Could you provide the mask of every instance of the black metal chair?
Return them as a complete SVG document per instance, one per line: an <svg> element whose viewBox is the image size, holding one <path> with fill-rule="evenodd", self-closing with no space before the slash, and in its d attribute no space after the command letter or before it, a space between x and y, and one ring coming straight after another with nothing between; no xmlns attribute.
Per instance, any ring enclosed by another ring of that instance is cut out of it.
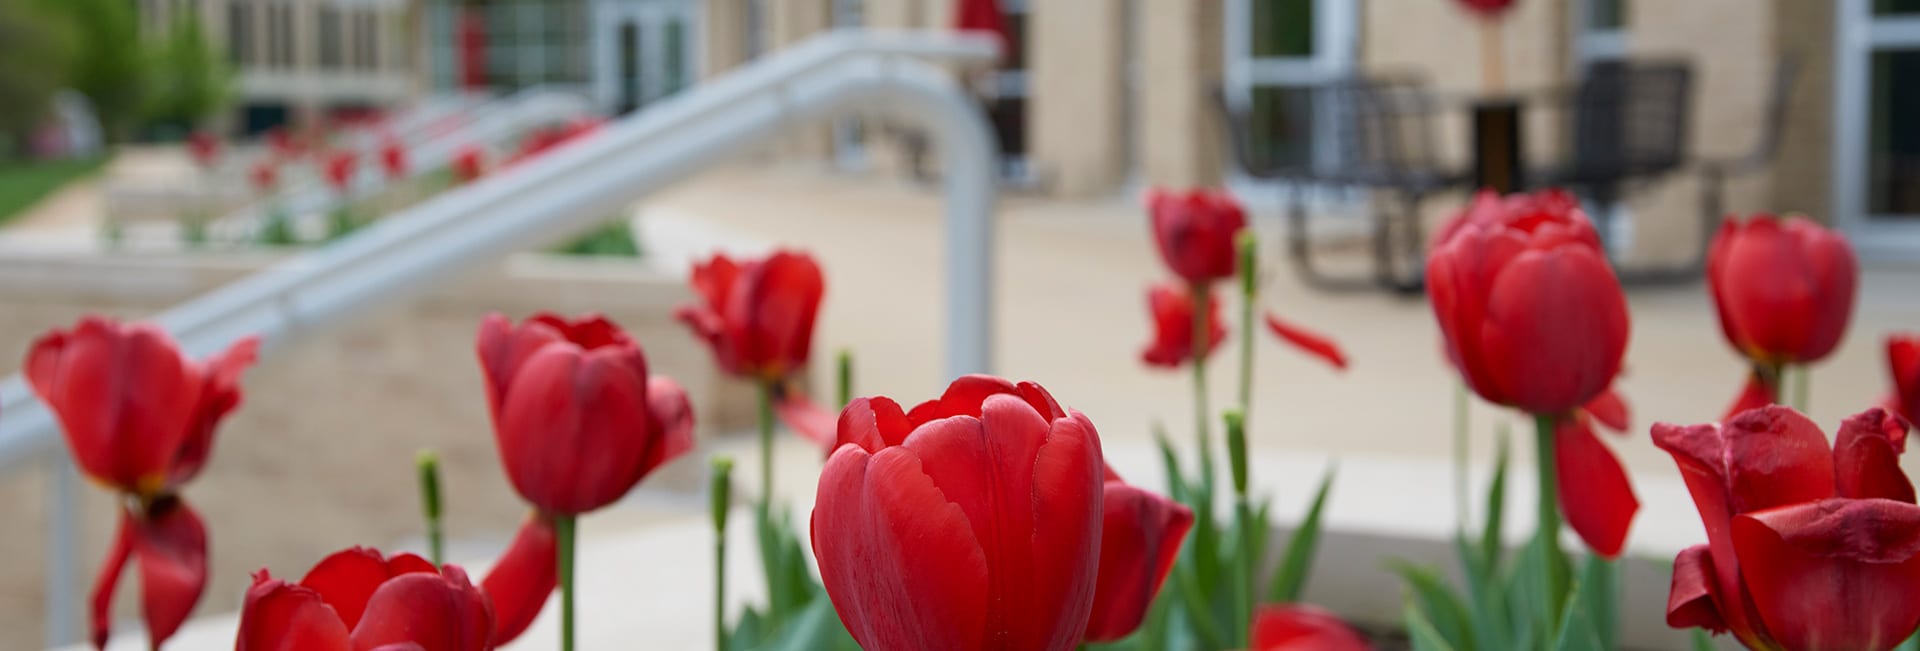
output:
<svg viewBox="0 0 1920 651"><path fill-rule="evenodd" d="M1567 187L1591 201L1598 208L1592 216L1603 242L1611 245L1613 212L1626 195L1657 183L1684 169L1689 159L1693 77L1690 66L1682 61L1601 61L1590 66L1578 87L1567 98L1569 157L1560 165L1528 171L1529 184L1536 187ZM1649 280L1671 275L1670 270L1618 269L1623 279Z"/></svg>
<svg viewBox="0 0 1920 651"><path fill-rule="evenodd" d="M1685 264L1666 271L1663 275L1686 279L1698 277L1704 271L1706 252L1725 212L1724 194L1726 181L1730 177L1746 175L1768 170L1777 157L1793 90L1797 81L1800 64L1797 57L1785 54L1776 63L1764 110L1762 128L1753 149L1741 156L1700 161L1697 166L1701 176L1701 233L1698 254Z"/></svg>
<svg viewBox="0 0 1920 651"><path fill-rule="evenodd" d="M1429 195L1468 186L1467 173L1444 166L1433 140L1433 124L1442 107L1422 77L1403 75L1350 77L1315 86L1309 96L1316 113L1332 124L1320 126L1332 139L1329 155L1285 166L1270 152L1257 151L1249 115L1230 106L1222 93L1215 96L1228 128L1230 147L1237 163L1250 177L1283 182L1291 194L1286 216L1289 256L1302 278L1316 288L1331 290L1386 288L1408 294L1423 290L1426 242L1419 207ZM1371 212L1372 277L1334 277L1320 271L1307 234L1306 192L1309 188L1354 189L1395 193L1398 211L1377 204Z"/></svg>

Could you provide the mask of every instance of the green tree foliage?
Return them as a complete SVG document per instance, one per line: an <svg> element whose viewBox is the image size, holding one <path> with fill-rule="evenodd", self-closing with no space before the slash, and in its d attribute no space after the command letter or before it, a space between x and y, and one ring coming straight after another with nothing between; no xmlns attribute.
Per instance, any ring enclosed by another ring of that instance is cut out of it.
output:
<svg viewBox="0 0 1920 651"><path fill-rule="evenodd" d="M37 4L42 9L66 17L75 43L84 45L73 50L74 57L64 65L49 65L47 60L39 55L23 60L13 60L53 70L64 70L65 87L71 87L86 95L93 104L108 138L118 140L130 134L143 115L149 88L145 46L141 37L135 3L124 0L0 0L0 3Z"/></svg>
<svg viewBox="0 0 1920 651"><path fill-rule="evenodd" d="M0 158L4 158L21 145L31 131L42 124L50 108L52 95L66 85L65 64L75 50L73 34L63 16L48 12L30 0L0 0Z"/></svg>
<svg viewBox="0 0 1920 651"><path fill-rule="evenodd" d="M150 71L151 94L145 117L152 122L188 128L224 108L233 97L233 73L225 60L206 38L199 20L190 15L176 21L166 35L153 44L152 67Z"/></svg>

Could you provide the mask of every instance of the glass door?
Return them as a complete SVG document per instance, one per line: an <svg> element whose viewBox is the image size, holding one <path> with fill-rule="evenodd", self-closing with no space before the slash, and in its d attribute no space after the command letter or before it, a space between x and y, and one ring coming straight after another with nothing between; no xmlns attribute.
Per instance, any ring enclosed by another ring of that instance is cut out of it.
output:
<svg viewBox="0 0 1920 651"><path fill-rule="evenodd" d="M858 117L845 117L834 121L832 138L835 165L842 169L851 171L864 170L867 166L866 132L863 121ZM864 27L865 0L832 0L832 25L838 29L860 29Z"/></svg>
<svg viewBox="0 0 1920 651"><path fill-rule="evenodd" d="M1920 122L1914 119L1920 115L1920 0L1844 0L1839 8L1836 63L1838 82L1834 119L1837 136L1834 166L1836 222L1847 230L1862 254L1911 260L1920 250Z"/></svg>
<svg viewBox="0 0 1920 651"><path fill-rule="evenodd" d="M601 0L594 7L594 22L596 59L594 84L596 100L607 110L617 115L641 109L685 88L693 79L694 47L689 35L693 34L695 7L687 0Z"/></svg>
<svg viewBox="0 0 1920 651"><path fill-rule="evenodd" d="M1356 29L1355 3L1345 0L1230 0L1226 14L1226 97L1230 106L1247 116L1249 143L1254 154L1284 167L1327 165L1334 154L1330 131L1324 123L1329 117L1311 89L1349 72L1355 59Z"/></svg>

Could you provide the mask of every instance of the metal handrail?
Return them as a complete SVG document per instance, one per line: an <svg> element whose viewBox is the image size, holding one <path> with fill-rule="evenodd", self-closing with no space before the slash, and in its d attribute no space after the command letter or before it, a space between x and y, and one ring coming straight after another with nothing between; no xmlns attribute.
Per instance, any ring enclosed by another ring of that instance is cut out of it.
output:
<svg viewBox="0 0 1920 651"><path fill-rule="evenodd" d="M267 355L294 339L386 302L417 294L434 280L513 251L542 246L593 227L610 212L764 142L790 128L850 113L877 114L926 128L942 154L949 273L947 367L954 374L988 371L991 354L991 283L996 144L978 106L949 73L931 63L987 64L998 56L996 39L942 32L839 30L807 41L604 126L595 136L569 142L546 154L394 214L329 245L299 255L161 313L152 319L171 333L190 356L206 356L244 335L260 335ZM53 419L17 375L0 382L0 474L36 459L52 459L56 468L65 467ZM71 503L59 504L58 495L71 495L71 474L56 472L52 512L54 557L48 568L50 642L68 640L75 626L77 573L70 552L79 534L72 530Z"/></svg>

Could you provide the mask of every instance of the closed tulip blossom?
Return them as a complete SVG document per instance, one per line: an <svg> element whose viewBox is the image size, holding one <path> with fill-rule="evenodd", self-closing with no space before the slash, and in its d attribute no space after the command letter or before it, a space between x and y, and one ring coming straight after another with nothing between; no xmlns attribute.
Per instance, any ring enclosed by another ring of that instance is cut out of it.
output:
<svg viewBox="0 0 1920 651"><path fill-rule="evenodd" d="M278 181L278 166L270 160L260 162L253 166L249 178L256 192L262 195L270 195L276 190Z"/></svg>
<svg viewBox="0 0 1920 651"><path fill-rule="evenodd" d="M1621 463L1592 431L1582 410L1605 393L1620 371L1630 328L1625 297L1600 248L1597 234L1569 194L1552 191L1502 198L1483 192L1466 212L1444 229L1426 264L1431 303L1451 362L1474 391L1487 401L1535 414L1541 426L1539 442L1543 472L1542 490L1554 492L1569 524L1597 552L1609 558L1620 553L1638 504ZM1543 513L1543 524L1557 527L1557 513Z"/></svg>
<svg viewBox="0 0 1920 651"><path fill-rule="evenodd" d="M196 604L207 582L207 534L199 515L179 496L179 489L203 469L211 453L215 428L241 401L240 374L255 361L258 339L246 338L202 363L189 359L163 330L148 324L122 324L105 318L84 317L70 330L52 330L35 341L25 363L25 376L36 394L55 413L77 467L93 480L122 494L119 527L92 592L92 640L103 647L110 633L110 607L120 574L130 560L138 560L142 589L142 608L150 640L157 646L177 630Z"/></svg>
<svg viewBox="0 0 1920 651"><path fill-rule="evenodd" d="M1245 212L1232 197L1224 192L1199 189L1182 192L1155 189L1148 194L1147 201L1155 242L1162 258L1173 271L1190 285L1209 286L1216 281L1232 278L1237 272L1236 235L1246 224Z"/></svg>
<svg viewBox="0 0 1920 651"><path fill-rule="evenodd" d="M213 168L218 162L222 149L220 140L215 134L205 131L195 131L188 136L188 149L190 156L196 165L204 170Z"/></svg>
<svg viewBox="0 0 1920 651"><path fill-rule="evenodd" d="M867 651L1015 650L1064 651L1081 643L1095 599L1103 525L1103 461L1097 432L1084 415L1062 409L1041 386L985 376L966 376L955 381L942 396L905 411L890 398L856 398L841 414L837 434L840 444L823 469L811 523L812 544L824 584L836 610L855 640Z"/></svg>
<svg viewBox="0 0 1920 651"><path fill-rule="evenodd" d="M1908 423L1878 407L1844 420L1831 448L1821 428L1792 408L1775 405L1739 413L1725 422L1686 426L1659 424L1652 429L1653 442L1674 457L1704 523L1709 542L1683 550L1676 558L1667 614L1669 626L1729 632L1751 649L1806 651L1880 651L1893 648L1920 628L1920 514L1913 486L1897 462L1907 443Z"/></svg>
<svg viewBox="0 0 1920 651"><path fill-rule="evenodd" d="M1359 633L1335 614L1314 606L1296 603L1261 606L1255 614L1249 637L1251 642L1249 651L1370 651L1373 647Z"/></svg>
<svg viewBox="0 0 1920 651"><path fill-rule="evenodd" d="M395 137L389 135L382 139L380 154L383 171L390 180L404 180L409 173L408 155L403 143Z"/></svg>
<svg viewBox="0 0 1920 651"><path fill-rule="evenodd" d="M513 487L537 510L486 583L501 611L500 624L516 635L538 611L557 581L564 588L570 580L558 555L570 556L574 517L612 504L656 468L692 449L693 417L685 391L669 377L649 376L642 349L616 325L596 314L570 320L542 312L516 325L497 313L482 320L477 346L500 456ZM559 576L543 575L536 569L558 563Z"/></svg>
<svg viewBox="0 0 1920 651"><path fill-rule="evenodd" d="M1192 510L1166 497L1132 486L1109 472L1103 491L1104 512L1097 586L1085 637L1088 642L1111 642L1125 637L1138 629L1173 565L1185 536L1195 521Z"/></svg>
<svg viewBox="0 0 1920 651"><path fill-rule="evenodd" d="M1910 423L1920 423L1920 334L1898 334L1887 337L1887 354L1894 390L1884 403L1887 409L1903 417Z"/></svg>
<svg viewBox="0 0 1920 651"><path fill-rule="evenodd" d="M461 183L470 183L479 179L485 172L484 150L474 145L467 145L460 148L454 158L451 167L454 178Z"/></svg>
<svg viewBox="0 0 1920 651"><path fill-rule="evenodd" d="M1841 235L1803 217L1778 218L1763 213L1743 222L1730 218L1725 220L1709 246L1706 271L1708 283L1726 340L1752 364L1748 384L1727 415L1781 401L1781 377L1788 366L1808 364L1823 359L1836 349L1851 317L1858 280L1858 264L1850 245Z"/></svg>
<svg viewBox="0 0 1920 651"><path fill-rule="evenodd" d="M402 553L386 559L376 550L355 548L334 553L313 567L297 584L275 579L264 569L254 574L254 583L244 597L235 651L355 651L379 649L418 649L430 651L484 651L494 648L492 613L487 597L472 585L464 571L453 564L440 568L417 556Z"/></svg>
<svg viewBox="0 0 1920 651"><path fill-rule="evenodd" d="M324 162L324 174L328 183L336 193L347 194L351 189L357 164L357 156L351 151L339 151L328 156Z"/></svg>

